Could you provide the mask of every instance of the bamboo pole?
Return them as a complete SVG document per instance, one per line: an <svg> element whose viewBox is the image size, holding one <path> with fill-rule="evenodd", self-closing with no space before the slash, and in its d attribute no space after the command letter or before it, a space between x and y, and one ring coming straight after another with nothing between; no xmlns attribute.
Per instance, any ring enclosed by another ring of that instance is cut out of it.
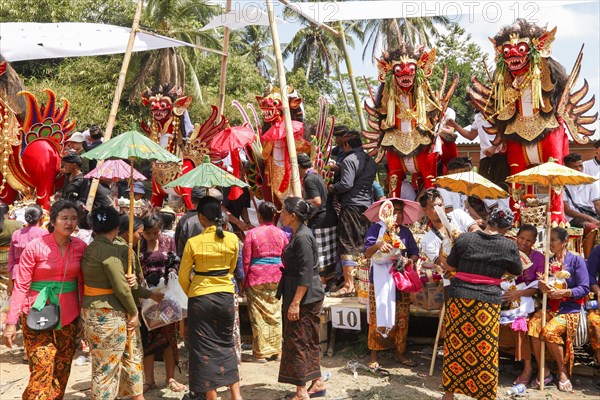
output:
<svg viewBox="0 0 600 400"><path fill-rule="evenodd" d="M353 95L357 115L359 120L360 126L362 131L366 131L367 128L362 110L362 106L360 100L358 90L354 76L349 52L343 27L341 22L339 22L340 37L342 44L342 48L344 55L345 60Z"/></svg>
<svg viewBox="0 0 600 400"><path fill-rule="evenodd" d="M551 224L551 213L550 209L551 205L552 187L552 177L549 177L549 191L547 215L546 239L545 258L545 265L544 280L548 281L549 268L550 248ZM540 390L544 391L545 361L545 343L540 336L541 347L540 356L539 375L538 379L540 383ZM542 329L546 326L547 293L543 293L542 298L542 306L541 327Z"/></svg>
<svg viewBox="0 0 600 400"><path fill-rule="evenodd" d="M133 255L133 245L134 223L134 204L135 200L134 195L134 157L130 157L130 176L129 183L130 195L129 212L128 247L127 274L130 275L132 274ZM133 359L133 339L131 333L128 333L128 341L127 345L130 359Z"/></svg>
<svg viewBox="0 0 600 400"><path fill-rule="evenodd" d="M276 60L279 80L279 84L281 89L281 97L286 133L287 144L291 167L291 179L293 196L297 197L301 197L301 190L297 157L295 142L288 99L288 91L285 74L280 45L273 7L273 0L266 0L266 2L272 38L274 53Z"/></svg>
<svg viewBox="0 0 600 400"><path fill-rule="evenodd" d="M111 138L121 97L132 52L136 35L139 29L139 25L143 4L143 0L138 0L137 3L129 38L124 57L111 107L107 124L105 130L103 138L105 143ZM99 179L93 179L90 188L86 204L86 209L91 210L93 205L99 182ZM103 161L101 159L97 165L102 165Z"/></svg>
<svg viewBox="0 0 600 400"><path fill-rule="evenodd" d="M218 110L217 121L221 121L221 116L223 113L225 101L226 78L227 72L228 53L229 43L230 29L226 26L224 26L223 46L223 50L220 81ZM226 13L229 13L231 10L231 0L227 0L226 7Z"/></svg>

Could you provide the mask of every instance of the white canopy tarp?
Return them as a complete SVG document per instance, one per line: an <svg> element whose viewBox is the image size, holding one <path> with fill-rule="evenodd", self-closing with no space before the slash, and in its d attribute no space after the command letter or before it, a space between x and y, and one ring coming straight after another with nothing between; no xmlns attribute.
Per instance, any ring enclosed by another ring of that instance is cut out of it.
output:
<svg viewBox="0 0 600 400"><path fill-rule="evenodd" d="M131 28L93 23L44 23L12 22L10 23L0 23L0 52L5 59L11 62L27 60L70 57L103 55L124 53L129 39ZM185 42L152 33L137 32L133 52L191 45Z"/></svg>
<svg viewBox="0 0 600 400"><path fill-rule="evenodd" d="M224 26L231 29L239 29L247 26L254 25L269 26L268 14L260 8L250 4L246 6L236 9L224 14L215 17L206 25L199 30L204 31ZM277 23L285 23L287 22L279 18L275 18Z"/></svg>
<svg viewBox="0 0 600 400"><path fill-rule="evenodd" d="M523 1L497 2L485 1L481 2L467 1L453 1L423 0L415 2L392 0L365 0L361 1L354 1L334 2L330 1L298 3L290 1L288 7L302 15L307 16L321 23L352 20L388 19L395 18L424 17L442 16L453 17L464 15L471 17L475 15L487 16L491 19L497 18L499 14L508 13L508 15L515 15L515 5L521 2L521 10L529 3L539 8L544 7L553 7L583 3L588 3L596 0L550 1ZM527 17L527 12L532 10L528 8L523 11L522 17Z"/></svg>

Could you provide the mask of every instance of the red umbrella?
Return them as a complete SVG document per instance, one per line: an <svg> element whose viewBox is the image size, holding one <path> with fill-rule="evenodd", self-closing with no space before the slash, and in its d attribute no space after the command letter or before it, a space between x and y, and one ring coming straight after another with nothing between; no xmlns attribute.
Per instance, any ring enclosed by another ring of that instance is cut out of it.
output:
<svg viewBox="0 0 600 400"><path fill-rule="evenodd" d="M255 137L254 131L248 127L248 123L242 126L234 127L227 126L227 128L215 135L210 145L213 152L220 153L231 152L236 149L243 148L254 141Z"/></svg>
<svg viewBox="0 0 600 400"><path fill-rule="evenodd" d="M282 120L273 124L269 130L263 134L261 139L264 141L279 140L286 138L285 124ZM302 137L304 134L304 123L297 121L292 121L293 136L296 138Z"/></svg>
<svg viewBox="0 0 600 400"><path fill-rule="evenodd" d="M236 127L230 127L227 122L227 128L216 135L211 142L211 148L213 152L220 153L225 153L230 152L234 176L239 179L241 177L239 149L243 148L251 143L255 140L255 132L246 124ZM242 189L238 187L232 187L228 197L231 200L235 200L240 197L242 193Z"/></svg>

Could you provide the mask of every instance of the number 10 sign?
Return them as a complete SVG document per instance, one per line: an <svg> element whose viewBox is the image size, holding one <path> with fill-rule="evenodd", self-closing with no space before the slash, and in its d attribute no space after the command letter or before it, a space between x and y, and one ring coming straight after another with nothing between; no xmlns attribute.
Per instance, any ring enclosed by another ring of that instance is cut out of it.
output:
<svg viewBox="0 0 600 400"><path fill-rule="evenodd" d="M339 307L331 306L332 323L332 327L338 329L361 330L361 320L360 322L361 313L359 308L355 308Z"/></svg>

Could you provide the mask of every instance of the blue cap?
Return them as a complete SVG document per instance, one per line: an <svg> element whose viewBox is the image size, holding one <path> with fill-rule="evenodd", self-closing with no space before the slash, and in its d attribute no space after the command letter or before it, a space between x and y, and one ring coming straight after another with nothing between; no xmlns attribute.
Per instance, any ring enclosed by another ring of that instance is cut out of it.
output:
<svg viewBox="0 0 600 400"><path fill-rule="evenodd" d="M133 187L133 192L139 194L145 194L145 190L144 185L142 182L134 182ZM128 187L127 192L131 191L130 190Z"/></svg>

